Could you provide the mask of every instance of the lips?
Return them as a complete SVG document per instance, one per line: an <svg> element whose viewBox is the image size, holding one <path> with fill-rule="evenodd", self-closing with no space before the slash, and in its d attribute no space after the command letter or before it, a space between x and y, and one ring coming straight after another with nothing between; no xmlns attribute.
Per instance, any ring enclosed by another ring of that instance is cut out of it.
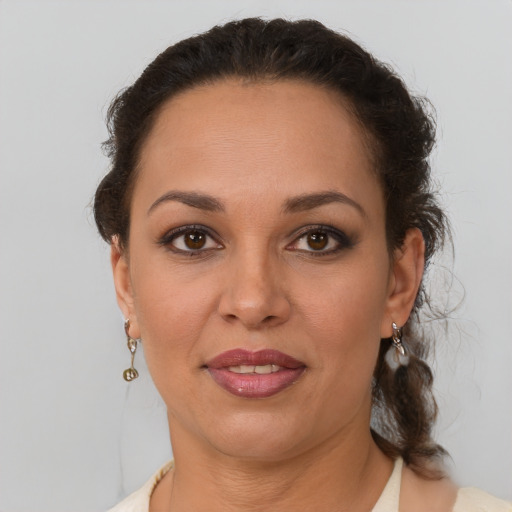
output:
<svg viewBox="0 0 512 512"><path fill-rule="evenodd" d="M264 398L272 396L286 389L298 380L306 368L303 363L279 351L267 349L255 352L241 349L235 349L221 354L206 363L206 367L213 380L222 388L236 396L246 398Z"/></svg>

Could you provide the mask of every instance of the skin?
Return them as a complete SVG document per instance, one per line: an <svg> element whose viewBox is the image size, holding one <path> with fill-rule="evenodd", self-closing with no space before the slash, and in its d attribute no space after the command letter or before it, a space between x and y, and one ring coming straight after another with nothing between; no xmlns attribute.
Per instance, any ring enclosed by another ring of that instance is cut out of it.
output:
<svg viewBox="0 0 512 512"><path fill-rule="evenodd" d="M336 93L302 82L251 83L229 80L183 92L164 105L143 147L132 201L128 251L122 252L114 242L111 256L118 302L126 318L130 318L130 335L143 338L145 356L153 379L167 406L176 467L157 487L151 501L152 510L192 511L269 510L372 510L392 470L392 462L381 453L370 436L371 381L381 338L392 335L392 321L402 326L409 316L423 274L424 244L419 230L408 231L403 247L389 255L385 234L384 200L360 127ZM234 348L279 350L303 362L307 369L292 386L264 400L236 397L218 386L204 367L207 360ZM189 225L206 227L204 246L191 254L183 236L169 237L168 232ZM328 234L325 249L312 248L304 231L319 231L318 225L331 227L345 234L340 241ZM215 203L193 201L183 193L209 195ZM325 191L346 196L348 200L326 201ZM324 194L321 201L296 201L307 194Z"/></svg>

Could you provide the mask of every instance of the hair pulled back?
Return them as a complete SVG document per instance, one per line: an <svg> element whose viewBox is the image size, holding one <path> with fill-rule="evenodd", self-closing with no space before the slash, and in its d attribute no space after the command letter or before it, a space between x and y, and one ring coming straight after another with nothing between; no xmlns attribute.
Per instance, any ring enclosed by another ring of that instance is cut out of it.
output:
<svg viewBox="0 0 512 512"><path fill-rule="evenodd" d="M442 244L448 232L447 222L431 188L429 155L435 141L435 127L427 100L410 95L402 80L389 68L378 61L352 40L313 20L289 21L278 19L267 21L257 18L250 18L215 27L203 34L181 41L162 52L145 70L135 83L120 93L111 104L107 119L110 136L104 145L113 165L96 190L94 205L95 218L100 235L110 244L114 236L122 249L128 248L130 200L137 176L140 151L163 104L181 91L233 77L254 81L301 80L338 91L360 123L367 138L376 173L382 185L386 206L386 228L389 251L401 246L409 228L419 228L425 241L426 266L432 255ZM391 457L401 456L416 471L428 477L438 476L427 464L432 458L443 454L444 450L431 439L437 408L432 393L432 373L425 360L428 348L427 340L415 333L417 314L424 301L423 286L418 295L412 317L403 328L411 358L409 365L392 372L383 360L391 339L382 340L373 383L372 433L379 447Z"/></svg>

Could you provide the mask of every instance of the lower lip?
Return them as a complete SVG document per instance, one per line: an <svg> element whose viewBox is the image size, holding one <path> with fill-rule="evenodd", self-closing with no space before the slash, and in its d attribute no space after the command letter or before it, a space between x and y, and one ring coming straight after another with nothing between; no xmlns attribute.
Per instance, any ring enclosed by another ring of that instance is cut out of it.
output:
<svg viewBox="0 0 512 512"><path fill-rule="evenodd" d="M265 374L241 374L232 372L225 368L207 368L214 381L222 388L236 396L246 398L266 398L277 394L295 383L300 377L306 368L300 367L298 368L284 368L275 373Z"/></svg>

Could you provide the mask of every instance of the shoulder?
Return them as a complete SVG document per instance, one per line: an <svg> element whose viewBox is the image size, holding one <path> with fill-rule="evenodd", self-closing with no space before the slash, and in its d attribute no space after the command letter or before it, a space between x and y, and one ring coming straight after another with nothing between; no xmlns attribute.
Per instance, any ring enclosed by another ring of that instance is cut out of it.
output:
<svg viewBox="0 0 512 512"><path fill-rule="evenodd" d="M458 488L449 478L433 479L426 479L420 476L407 466L404 466L402 473L402 482L400 500L400 511L409 512L451 512L457 496Z"/></svg>
<svg viewBox="0 0 512 512"><path fill-rule="evenodd" d="M409 467L404 467L402 474L402 488L400 510L406 512L412 511L419 512L512 512L512 503L497 498L477 488L459 488L448 478L437 480L426 480L417 475Z"/></svg>
<svg viewBox="0 0 512 512"><path fill-rule="evenodd" d="M112 508L106 512L148 512L149 509L150 493L146 492L145 486L138 490L128 496L122 501Z"/></svg>
<svg viewBox="0 0 512 512"><path fill-rule="evenodd" d="M458 492L456 502L453 509L453 512L512 512L512 503L497 498L477 488L461 488Z"/></svg>
<svg viewBox="0 0 512 512"><path fill-rule="evenodd" d="M149 510L150 499L154 489L167 472L172 468L173 462L171 461L158 470L142 487L125 498L125 499L115 506L106 512L148 512Z"/></svg>

